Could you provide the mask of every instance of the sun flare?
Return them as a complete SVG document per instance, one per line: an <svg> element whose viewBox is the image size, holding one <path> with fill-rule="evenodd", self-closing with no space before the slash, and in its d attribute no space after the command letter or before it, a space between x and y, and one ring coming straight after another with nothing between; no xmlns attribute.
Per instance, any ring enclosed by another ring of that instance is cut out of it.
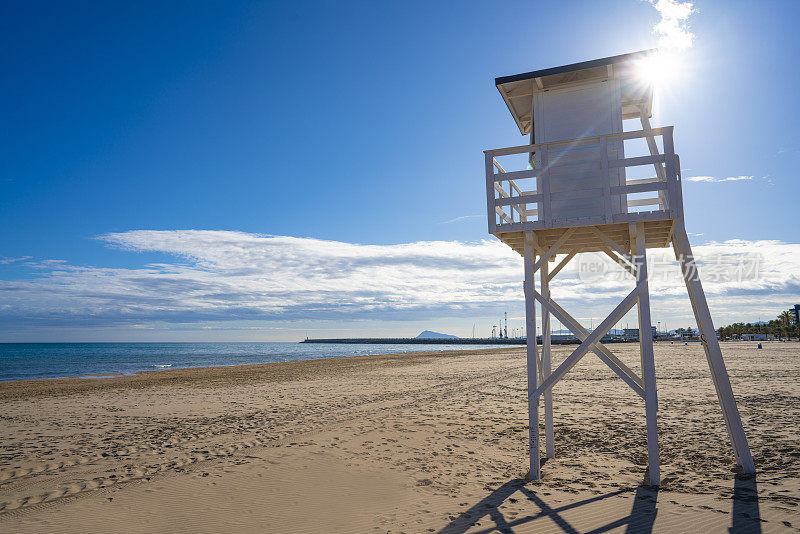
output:
<svg viewBox="0 0 800 534"><path fill-rule="evenodd" d="M638 62L635 67L637 76L642 83L651 84L661 86L667 85L674 81L678 73L677 63L676 59L672 56L661 53L661 54L651 56Z"/></svg>

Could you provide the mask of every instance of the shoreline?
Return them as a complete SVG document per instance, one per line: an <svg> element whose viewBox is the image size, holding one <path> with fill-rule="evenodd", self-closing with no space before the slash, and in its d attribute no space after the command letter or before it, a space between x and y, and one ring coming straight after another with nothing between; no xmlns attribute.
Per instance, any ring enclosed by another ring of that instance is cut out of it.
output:
<svg viewBox="0 0 800 534"><path fill-rule="evenodd" d="M49 379L110 375L132 375L146 371L262 364L375 354L451 351L456 350L495 348L491 346L479 345L465 346L456 344L394 345L330 345L319 347L299 343L269 342L251 343L106 343L0 344L0 383L24 380Z"/></svg>
<svg viewBox="0 0 800 534"><path fill-rule="evenodd" d="M349 366L342 366L340 361L347 360L359 361L364 360L386 361L386 360L452 356L466 356L498 351L524 351L523 346L471 349L463 349L340 356L301 360L252 364L237 364L202 367L184 367L161 369L143 370L128 374L124 373L110 373L75 375L61 377L17 379L0 381L0 400L33 396L67 394L119 387L137 388L170 384L185 384L215 379L280 380L304 368L311 372L338 370L344 372Z"/></svg>

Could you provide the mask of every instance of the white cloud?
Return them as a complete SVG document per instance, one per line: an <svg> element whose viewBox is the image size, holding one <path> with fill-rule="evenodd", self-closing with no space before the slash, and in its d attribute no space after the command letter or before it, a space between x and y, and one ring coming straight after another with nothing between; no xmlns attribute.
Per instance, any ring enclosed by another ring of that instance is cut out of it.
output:
<svg viewBox="0 0 800 534"><path fill-rule="evenodd" d="M62 261L23 262L33 273L22 279L0 281L0 330L11 331L18 326L143 326L166 323L201 326L209 322L336 319L420 320L492 313L509 306L510 312L522 304L522 262L519 256L497 240L472 243L437 241L389 245L365 245L294 237L251 234L242 232L189 230L185 231L134 231L102 235L101 241L125 251L162 252L175 259L128 269L72 265ZM729 241L694 247L698 258L706 260L702 278L713 307L725 316L739 316L757 308L800 299L800 245L771 241ZM582 282L574 268L564 269L550 286L558 299L570 304L577 316L599 316L604 306L614 305L633 287L630 279L605 279L589 284ZM677 275L678 269L668 250L648 252L673 276L660 278L654 269L651 284L654 306L672 310L674 302L685 302L685 288ZM755 252L759 259L758 277L739 281L719 276L718 263L733 264L753 258Z"/></svg>
<svg viewBox="0 0 800 534"><path fill-rule="evenodd" d="M500 300L517 298L520 287L521 259L501 243L422 242L396 245L365 245L281 236L271 236L225 231L133 231L100 236L100 240L125 251L162 252L178 257L178 261L151 264L132 269L75 266L49 261L26 264L44 274L31 279L1 281L0 288L8 305L4 319L78 320L114 323L149 320L184 321L290 318L338 318L376 313L401 314L427 310L464 310Z"/></svg>
<svg viewBox="0 0 800 534"><path fill-rule="evenodd" d="M657 36L659 49L683 51L693 46L694 34L690 32L688 20L691 14L695 12L693 4L687 1L683 2L676 0L649 0L658 12L660 16L660 21L653 26L653 33Z"/></svg>
<svg viewBox="0 0 800 534"><path fill-rule="evenodd" d="M698 176L690 177L686 178L687 181L696 182L700 182L719 183L723 182L744 181L748 181L753 180L754 176L739 175L741 176L726 177L722 178L710 176Z"/></svg>

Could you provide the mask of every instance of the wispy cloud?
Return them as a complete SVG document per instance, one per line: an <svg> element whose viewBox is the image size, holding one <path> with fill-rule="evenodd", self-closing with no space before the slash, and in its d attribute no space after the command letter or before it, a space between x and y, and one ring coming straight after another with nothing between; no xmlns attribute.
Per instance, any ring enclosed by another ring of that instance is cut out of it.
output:
<svg viewBox="0 0 800 534"><path fill-rule="evenodd" d="M336 319L421 320L432 318L497 313L498 306L512 310L522 302L522 259L499 241L474 242L431 241L392 245L365 245L296 237L261 235L239 232L190 230L186 231L134 231L102 235L100 241L123 251L158 251L172 256L174 260L128 269L73 265L62 261L28 261L23 263L33 271L22 279L0 280L0 331L12 332L16 327L68 326L73 327L168 324L201 328L210 322ZM800 245L773 241L731 241L695 247L698 259L726 257L731 263L757 252L763 259L757 279L739 281L712 277L709 266L704 281L712 305L724 315L736 315L769 301L800 300ZM631 289L631 280L606 280L586 284L571 267L566 269L550 285L557 299L581 309L587 317L597 307L614 304ZM651 284L654 305L672 309L674 302L686 300L684 287L678 278L660 279L653 277ZM661 261L677 273L673 258L663 251Z"/></svg>
<svg viewBox="0 0 800 534"><path fill-rule="evenodd" d="M23 262L32 258L29 256L25 256L16 258L10 257L6 257L0 256L0 265L5 265L22 262Z"/></svg>
<svg viewBox="0 0 800 534"><path fill-rule="evenodd" d="M456 217L452 219L444 221L443 221L439 224L448 224L460 222L471 219L480 218L485 217L485 214L481 215L467 215Z"/></svg>
<svg viewBox="0 0 800 534"><path fill-rule="evenodd" d="M695 12L692 2L683 2L675 0L649 0L661 16L659 22L654 25L653 32L658 38L658 48L663 49L681 51L688 49L693 45L694 36L689 27L689 16Z"/></svg>
<svg viewBox="0 0 800 534"><path fill-rule="evenodd" d="M754 176L739 175L741 176L725 177L701 176L695 176L686 178L687 181L696 182L723 183L722 182L749 181L753 180Z"/></svg>

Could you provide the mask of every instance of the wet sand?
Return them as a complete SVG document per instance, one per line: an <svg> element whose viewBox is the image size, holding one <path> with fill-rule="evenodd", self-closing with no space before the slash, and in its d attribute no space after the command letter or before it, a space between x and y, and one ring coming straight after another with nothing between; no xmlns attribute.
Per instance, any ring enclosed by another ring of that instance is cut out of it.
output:
<svg viewBox="0 0 800 534"><path fill-rule="evenodd" d="M800 343L764 343L764 350L755 350L756 343L723 343L723 350L758 470L756 477L739 476L700 344L656 345L662 473L661 488L642 485L646 463L643 401L590 353L554 388L556 457L544 463L542 481L525 484L527 429L524 350L507 348L344 358L248 366L156 371L121 377L0 382L0 532L401 532L698 532L793 532L800 528ZM632 368L638 371L638 345L609 345ZM555 365L575 347L555 347Z"/></svg>

